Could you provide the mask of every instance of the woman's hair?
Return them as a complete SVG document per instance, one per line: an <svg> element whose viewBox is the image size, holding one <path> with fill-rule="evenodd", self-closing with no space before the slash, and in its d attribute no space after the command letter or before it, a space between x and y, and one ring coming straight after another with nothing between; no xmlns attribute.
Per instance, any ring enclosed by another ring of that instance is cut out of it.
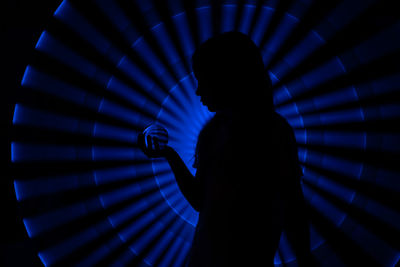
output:
<svg viewBox="0 0 400 267"><path fill-rule="evenodd" d="M192 64L194 72L197 78L200 73L205 73L210 78L217 89L215 92L216 99L224 99L227 101L235 101L236 104L240 103L244 105L255 104L263 104L272 108L272 86L270 78L265 69L260 49L257 46L247 35L239 32L228 32L212 38L203 43L194 53L192 59Z"/></svg>

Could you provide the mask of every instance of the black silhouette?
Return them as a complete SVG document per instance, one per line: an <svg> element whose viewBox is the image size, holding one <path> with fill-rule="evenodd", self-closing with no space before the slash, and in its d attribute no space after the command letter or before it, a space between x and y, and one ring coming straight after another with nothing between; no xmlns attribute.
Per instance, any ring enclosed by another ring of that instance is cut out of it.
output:
<svg viewBox="0 0 400 267"><path fill-rule="evenodd" d="M143 151L150 157L165 157L170 165L180 189L188 201L200 214L188 266L272 266L282 232L284 230L296 254L299 266L311 266L311 259L308 224L304 200L300 182L302 174L298 161L297 152L293 131L287 122L273 110L271 81L265 72L260 50L245 34L230 32L208 40L198 48L193 56L193 69L198 82L196 94L201 97L201 102L216 114L200 133L197 144L195 167L198 169L194 178L177 153L170 146L160 150L157 141L148 136L147 144L154 144L155 149L146 148L144 135L139 135L139 143Z"/></svg>

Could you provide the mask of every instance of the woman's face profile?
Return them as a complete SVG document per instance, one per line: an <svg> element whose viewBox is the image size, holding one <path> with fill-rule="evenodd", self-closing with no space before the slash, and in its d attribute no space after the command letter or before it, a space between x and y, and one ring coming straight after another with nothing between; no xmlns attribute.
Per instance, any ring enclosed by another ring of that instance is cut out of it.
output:
<svg viewBox="0 0 400 267"><path fill-rule="evenodd" d="M202 72L196 74L197 82L197 86L196 95L200 96L200 100L202 104L206 106L209 110L209 111L213 112L217 111L219 107L218 102L217 95L216 95L219 89L220 88L216 88L217 81L211 77L212 75Z"/></svg>

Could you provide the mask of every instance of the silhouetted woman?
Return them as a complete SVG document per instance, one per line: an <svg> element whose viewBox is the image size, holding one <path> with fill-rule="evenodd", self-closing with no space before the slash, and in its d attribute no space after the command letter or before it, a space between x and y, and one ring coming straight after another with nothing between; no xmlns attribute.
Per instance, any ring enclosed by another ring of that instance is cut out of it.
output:
<svg viewBox="0 0 400 267"><path fill-rule="evenodd" d="M144 152L151 157L165 157L169 163L176 178L180 190L195 210L199 211L199 219L189 259L188 266L272 266L282 231L286 232L298 259L299 266L310 266L309 234L300 179L302 173L298 163L297 150L293 131L286 121L273 110L271 81L265 72L260 50L246 35L236 32L229 32L208 40L197 49L192 58L194 73L198 81L197 95L201 96L201 102L216 114L203 128L198 138L195 165L197 170L194 178L177 153L170 147L160 150L156 140L147 139L148 143L154 143L157 148L151 150L145 147L144 137L140 135L139 142Z"/></svg>

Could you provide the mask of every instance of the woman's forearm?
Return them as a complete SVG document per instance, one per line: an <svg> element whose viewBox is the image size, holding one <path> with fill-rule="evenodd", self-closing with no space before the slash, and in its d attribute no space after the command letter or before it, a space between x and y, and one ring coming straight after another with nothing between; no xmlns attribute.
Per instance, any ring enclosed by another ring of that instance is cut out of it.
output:
<svg viewBox="0 0 400 267"><path fill-rule="evenodd" d="M179 155L175 150L170 147L166 148L165 156L174 174L179 188L184 196L194 209L198 211L200 210L200 192L199 183L192 174L187 167Z"/></svg>

